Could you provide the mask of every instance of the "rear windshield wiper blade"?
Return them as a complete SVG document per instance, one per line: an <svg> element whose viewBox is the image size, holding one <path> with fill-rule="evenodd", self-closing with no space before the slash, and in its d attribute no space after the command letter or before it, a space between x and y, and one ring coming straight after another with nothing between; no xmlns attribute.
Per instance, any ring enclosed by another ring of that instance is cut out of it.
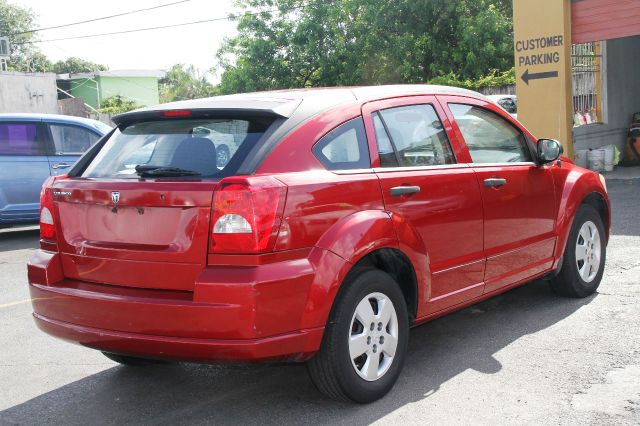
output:
<svg viewBox="0 0 640 426"><path fill-rule="evenodd" d="M177 176L199 176L202 174L200 172L184 169L173 167L154 166L144 165L137 165L135 168L137 174L142 177L149 176L168 176L172 177Z"/></svg>

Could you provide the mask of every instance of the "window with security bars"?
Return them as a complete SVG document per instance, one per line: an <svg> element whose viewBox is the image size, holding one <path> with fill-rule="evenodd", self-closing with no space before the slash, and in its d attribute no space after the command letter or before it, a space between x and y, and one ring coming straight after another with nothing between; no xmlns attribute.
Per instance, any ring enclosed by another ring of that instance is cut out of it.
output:
<svg viewBox="0 0 640 426"><path fill-rule="evenodd" d="M604 122L603 83L603 63L604 65L603 45L599 42L592 42L572 45L571 65L572 69L573 115L574 127L578 127L584 125Z"/></svg>
<svg viewBox="0 0 640 426"><path fill-rule="evenodd" d="M0 56L9 56L10 52L9 51L9 43L7 38L0 38Z"/></svg>

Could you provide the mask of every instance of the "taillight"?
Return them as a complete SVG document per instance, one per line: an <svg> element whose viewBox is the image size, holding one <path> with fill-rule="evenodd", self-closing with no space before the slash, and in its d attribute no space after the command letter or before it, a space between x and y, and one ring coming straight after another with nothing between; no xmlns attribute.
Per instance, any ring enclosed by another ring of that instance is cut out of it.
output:
<svg viewBox="0 0 640 426"><path fill-rule="evenodd" d="M245 178L230 178L223 180L215 191L212 216L210 251L214 253L260 253L272 250L280 227L286 194L286 186L276 179L271 177L249 177Z"/></svg>
<svg viewBox="0 0 640 426"><path fill-rule="evenodd" d="M52 185L53 185L55 181L65 179L67 176L50 176L44 183L41 190L40 199L40 238L44 243L43 248L51 248L51 242L56 242L56 230L53 212L54 212L53 191Z"/></svg>

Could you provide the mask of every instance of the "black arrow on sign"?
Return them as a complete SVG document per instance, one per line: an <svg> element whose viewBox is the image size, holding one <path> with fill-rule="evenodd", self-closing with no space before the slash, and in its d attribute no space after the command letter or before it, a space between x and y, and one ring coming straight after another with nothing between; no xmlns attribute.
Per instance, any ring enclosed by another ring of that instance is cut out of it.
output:
<svg viewBox="0 0 640 426"><path fill-rule="evenodd" d="M553 78L558 77L558 71L554 71L535 73L529 73L528 69L527 68L521 77L524 82L528 85L530 80L540 79Z"/></svg>

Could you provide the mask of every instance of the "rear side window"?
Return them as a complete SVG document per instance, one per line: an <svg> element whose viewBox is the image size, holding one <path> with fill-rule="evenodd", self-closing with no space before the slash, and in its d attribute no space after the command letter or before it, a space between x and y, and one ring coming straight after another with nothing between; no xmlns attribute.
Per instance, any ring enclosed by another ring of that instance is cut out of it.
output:
<svg viewBox="0 0 640 426"><path fill-rule="evenodd" d="M340 170L361 169L370 167L370 162L368 146L363 122L361 117L349 121L337 127L322 138L314 145L313 152L316 157L328 170Z"/></svg>
<svg viewBox="0 0 640 426"><path fill-rule="evenodd" d="M274 120L270 118L240 119L208 118L206 119L187 119L141 122L116 130L100 151L83 172L82 176L90 178L137 178L143 175L147 177L168 177L219 178L234 175L251 149L264 134Z"/></svg>
<svg viewBox="0 0 640 426"><path fill-rule="evenodd" d="M382 167L405 166L403 167L443 165L455 163L455 159L445 130L433 106L426 104L419 104L392 108L379 111L373 116L379 154Z"/></svg>
<svg viewBox="0 0 640 426"><path fill-rule="evenodd" d="M531 162L532 158L523 134L506 120L493 112L477 106L462 104L448 104L450 109L456 121L468 148L473 163Z"/></svg>
<svg viewBox="0 0 640 426"><path fill-rule="evenodd" d="M50 124L49 126L54 144L56 155L79 154L83 153L101 138L97 133L78 126L59 124Z"/></svg>
<svg viewBox="0 0 640 426"><path fill-rule="evenodd" d="M0 123L0 155L46 155L46 147L40 135L38 123Z"/></svg>

